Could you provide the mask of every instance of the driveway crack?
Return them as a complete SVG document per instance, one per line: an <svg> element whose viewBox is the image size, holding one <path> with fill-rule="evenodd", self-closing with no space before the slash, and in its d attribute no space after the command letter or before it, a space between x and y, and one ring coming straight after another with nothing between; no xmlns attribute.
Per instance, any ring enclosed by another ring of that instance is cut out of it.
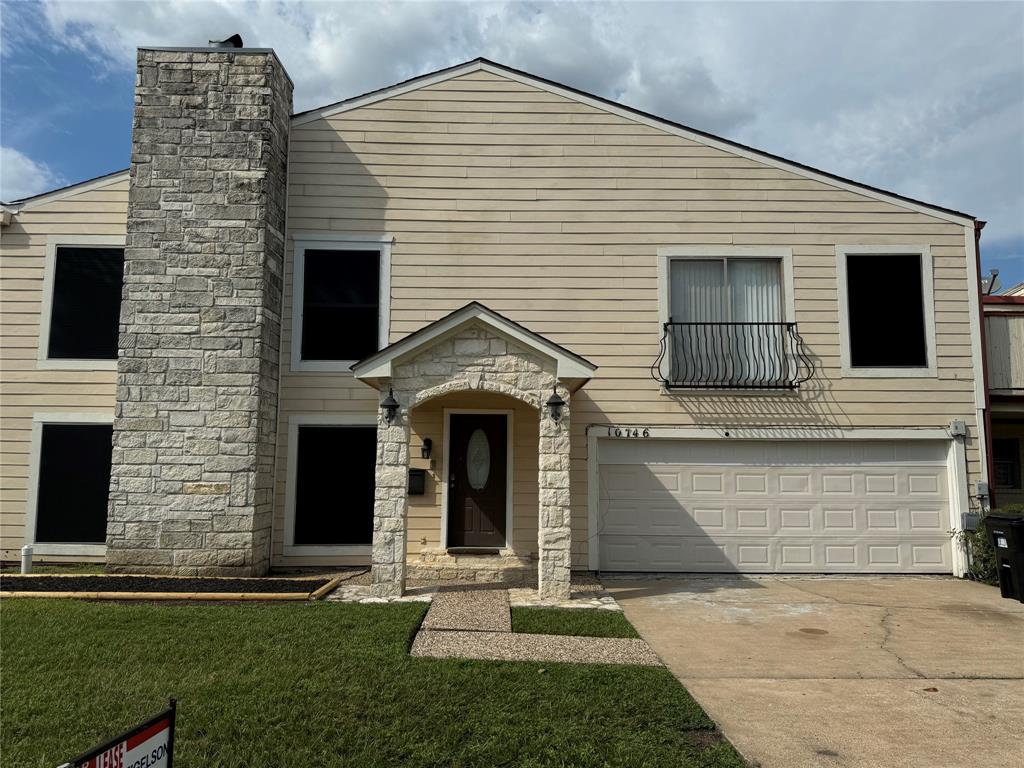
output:
<svg viewBox="0 0 1024 768"><path fill-rule="evenodd" d="M892 617L892 613L889 608L885 608L880 624L883 631L883 636L879 647L882 651L892 655L900 666L917 677L923 679L927 677L918 670L909 665L899 654L887 646L892 637L892 629L889 622Z"/></svg>
<svg viewBox="0 0 1024 768"><path fill-rule="evenodd" d="M791 581L785 581L786 586L813 596L827 600L833 604L842 604L842 602L838 599L829 595L817 592L804 585Z"/></svg>

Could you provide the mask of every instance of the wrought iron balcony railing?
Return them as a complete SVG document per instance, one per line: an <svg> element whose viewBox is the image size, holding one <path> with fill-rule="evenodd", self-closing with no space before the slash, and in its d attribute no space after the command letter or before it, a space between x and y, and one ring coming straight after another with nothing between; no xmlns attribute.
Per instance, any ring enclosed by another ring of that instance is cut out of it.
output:
<svg viewBox="0 0 1024 768"><path fill-rule="evenodd" d="M651 369L653 377L669 389L795 389L814 375L815 366L794 323L720 323L679 323L665 322L660 352Z"/></svg>

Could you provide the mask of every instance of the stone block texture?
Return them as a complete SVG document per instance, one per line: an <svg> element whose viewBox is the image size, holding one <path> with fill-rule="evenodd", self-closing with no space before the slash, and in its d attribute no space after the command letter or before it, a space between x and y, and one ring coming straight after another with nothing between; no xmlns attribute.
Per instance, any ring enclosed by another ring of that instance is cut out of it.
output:
<svg viewBox="0 0 1024 768"><path fill-rule="evenodd" d="M376 594L385 597L401 594L406 576L407 475L409 460L408 411L435 397L458 391L486 391L511 396L536 408L540 420L539 459L539 544L538 589L544 599L565 599L569 597L571 544L569 478L570 446L568 405L559 423L551 419L544 404L555 386L568 403L569 392L557 382L555 361L541 356L483 326L474 324L442 339L408 360L394 363L391 384L403 411L392 425L382 424L378 430L377 485L374 519L372 580Z"/></svg>
<svg viewBox="0 0 1024 768"><path fill-rule="evenodd" d="M292 84L276 56L268 51L141 50L138 55L112 470L107 538L107 570L210 575L259 575L269 569L283 273L287 147L292 107Z"/></svg>
<svg viewBox="0 0 1024 768"><path fill-rule="evenodd" d="M398 414L390 425L383 418L379 421L377 436L376 478L372 543L372 558L371 581L375 594L381 597L398 597L404 592L406 579L405 564L407 541L407 509L409 450L409 431L407 414Z"/></svg>

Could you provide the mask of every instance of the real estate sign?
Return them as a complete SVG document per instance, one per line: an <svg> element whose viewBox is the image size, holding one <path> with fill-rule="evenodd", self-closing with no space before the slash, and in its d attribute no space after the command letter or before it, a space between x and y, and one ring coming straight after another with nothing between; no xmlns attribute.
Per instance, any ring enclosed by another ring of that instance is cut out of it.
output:
<svg viewBox="0 0 1024 768"><path fill-rule="evenodd" d="M173 746L176 710L176 701L171 698L169 708L111 740L86 752L59 768L173 768Z"/></svg>

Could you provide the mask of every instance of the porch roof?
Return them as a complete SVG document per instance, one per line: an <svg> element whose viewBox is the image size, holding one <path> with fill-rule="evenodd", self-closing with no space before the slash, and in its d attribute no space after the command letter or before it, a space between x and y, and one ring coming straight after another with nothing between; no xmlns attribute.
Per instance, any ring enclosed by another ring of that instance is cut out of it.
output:
<svg viewBox="0 0 1024 768"><path fill-rule="evenodd" d="M480 324L534 352L557 362L556 377L571 391L579 390L593 375L598 366L580 356L479 303L474 301L399 340L351 366L355 378L379 389L384 381L392 378L392 366L394 362L415 354L473 324Z"/></svg>

